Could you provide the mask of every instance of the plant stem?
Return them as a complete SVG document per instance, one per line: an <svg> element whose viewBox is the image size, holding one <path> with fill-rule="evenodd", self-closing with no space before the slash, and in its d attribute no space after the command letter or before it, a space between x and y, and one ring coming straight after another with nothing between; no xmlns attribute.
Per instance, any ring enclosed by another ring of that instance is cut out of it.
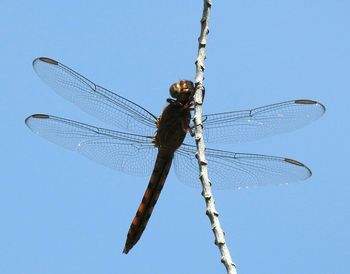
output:
<svg viewBox="0 0 350 274"><path fill-rule="evenodd" d="M219 215L215 207L215 203L211 189L211 184L208 175L207 161L205 155L205 146L202 131L202 105L204 97L204 87L203 83L204 77L204 61L206 58L206 49L207 39L209 32L208 22L211 9L211 0L204 0L203 14L201 21L201 32L198 39L199 45L197 58L195 63L196 67L195 88L194 104L195 110L195 114L193 119L195 127L195 138L197 149L197 154L196 156L198 160L200 174L200 178L202 185L202 196L204 197L206 205L206 214L209 218L215 239L215 243L218 247L222 256L221 261L224 265L228 274L237 274L236 267L231 257L230 252L226 244L224 233L219 221Z"/></svg>

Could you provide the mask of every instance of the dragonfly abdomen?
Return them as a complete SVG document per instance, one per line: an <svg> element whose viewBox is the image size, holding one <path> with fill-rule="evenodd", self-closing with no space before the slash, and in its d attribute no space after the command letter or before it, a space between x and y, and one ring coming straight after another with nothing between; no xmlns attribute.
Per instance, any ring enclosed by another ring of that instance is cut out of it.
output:
<svg viewBox="0 0 350 274"><path fill-rule="evenodd" d="M158 153L156 162L148 185L141 202L138 208L135 216L130 226L128 233L127 238L123 252L127 254L132 247L137 243L141 236L145 228L152 213L154 207L159 197L161 191L163 187L172 163L173 154L162 153L161 150Z"/></svg>

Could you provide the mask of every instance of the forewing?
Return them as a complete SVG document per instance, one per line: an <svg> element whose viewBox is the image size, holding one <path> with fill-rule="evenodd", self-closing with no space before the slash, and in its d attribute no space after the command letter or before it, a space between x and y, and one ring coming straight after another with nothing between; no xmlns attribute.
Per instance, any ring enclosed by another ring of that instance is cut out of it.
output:
<svg viewBox="0 0 350 274"><path fill-rule="evenodd" d="M311 170L298 161L286 158L252 154L238 153L210 149L206 149L206 157L208 161L209 178L211 179L213 187L219 189L233 189L237 190L254 186L273 185L277 185L286 184L299 181L304 180L311 176ZM176 174L181 181L193 186L200 186L198 162L195 156L196 150L196 146L182 145L178 150L175 155L174 165Z"/></svg>
<svg viewBox="0 0 350 274"><path fill-rule="evenodd" d="M235 143L255 140L269 136L294 130L302 127L321 117L325 111L325 107L320 103L312 100L300 99L261 107L249 110L229 112L205 115L203 117L203 130L206 142Z"/></svg>
<svg viewBox="0 0 350 274"><path fill-rule="evenodd" d="M50 141L66 148L77 152L94 161L106 166L128 174L137 175L150 175L152 171L155 162L157 151L156 147L152 143L152 137L129 134L111 130L94 127L74 121L58 117L42 114L36 114L26 118L26 124L33 132Z"/></svg>
<svg viewBox="0 0 350 274"><path fill-rule="evenodd" d="M155 131L155 125L156 117L152 114L140 106L102 87L97 85L73 70L58 62L48 58L42 57L33 60L33 68L40 78L61 96L75 104L84 111L94 116L102 121L110 124L118 128L121 128L138 134L153 135Z"/></svg>

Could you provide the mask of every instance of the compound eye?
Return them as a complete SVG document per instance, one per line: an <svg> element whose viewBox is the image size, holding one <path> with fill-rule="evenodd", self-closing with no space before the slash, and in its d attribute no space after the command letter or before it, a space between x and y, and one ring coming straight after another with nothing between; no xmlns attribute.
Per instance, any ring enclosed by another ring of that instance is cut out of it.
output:
<svg viewBox="0 0 350 274"><path fill-rule="evenodd" d="M180 83L176 83L172 85L171 86L169 90L170 94L171 97L176 99L178 96L181 89L180 85L178 84Z"/></svg>

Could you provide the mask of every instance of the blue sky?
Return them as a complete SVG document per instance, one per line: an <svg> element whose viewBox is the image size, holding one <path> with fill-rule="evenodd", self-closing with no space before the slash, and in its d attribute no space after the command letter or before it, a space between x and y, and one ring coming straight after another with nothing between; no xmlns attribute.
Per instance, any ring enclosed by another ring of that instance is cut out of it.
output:
<svg viewBox="0 0 350 274"><path fill-rule="evenodd" d="M0 101L2 133L1 138L0 217L0 274L114 273L225 273L209 225L200 191L180 184L172 171L149 224L141 240L128 255L121 254L128 228L148 182L148 178L130 176L108 169L36 136L24 125L24 118L33 113L48 113L104 127L108 127L55 94L32 72L31 61L38 56L47 56L58 60L103 86L113 90L159 115L165 104L170 84L182 78L193 79L202 1L124 1L120 5L113 2L86 1L1 1L0 6L1 67L0 74L3 95ZM300 160L312 168L313 176L307 181L284 187L265 187L236 192L230 191L215 191L217 206L231 251L240 273L279 274L348 274L350 219L348 157L349 116L350 6L348 1L271 1L214 1L207 52L205 112L210 113L250 108L293 99L306 98L320 101L327 106L326 115L308 127L289 133L246 144L215 146L226 150L284 156Z"/></svg>

